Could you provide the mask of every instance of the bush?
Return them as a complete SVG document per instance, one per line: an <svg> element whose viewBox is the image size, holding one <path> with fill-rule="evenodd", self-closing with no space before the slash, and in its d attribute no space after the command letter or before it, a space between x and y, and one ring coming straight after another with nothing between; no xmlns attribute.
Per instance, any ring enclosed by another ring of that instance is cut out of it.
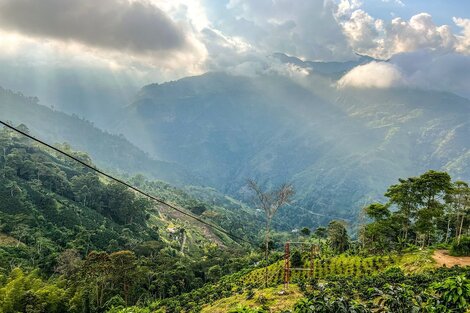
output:
<svg viewBox="0 0 470 313"><path fill-rule="evenodd" d="M470 256L470 237L468 236L462 236L459 244L457 241L458 240L454 240L451 246L450 254L453 256Z"/></svg>
<svg viewBox="0 0 470 313"><path fill-rule="evenodd" d="M440 283L435 283L432 287L438 294L440 298L437 305L433 305L441 312L466 312L470 305L470 280L463 275L447 278L444 282Z"/></svg>

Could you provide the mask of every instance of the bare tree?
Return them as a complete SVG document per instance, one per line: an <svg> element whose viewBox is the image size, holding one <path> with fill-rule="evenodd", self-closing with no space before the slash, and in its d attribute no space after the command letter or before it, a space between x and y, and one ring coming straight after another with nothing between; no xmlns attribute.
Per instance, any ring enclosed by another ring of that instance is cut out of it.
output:
<svg viewBox="0 0 470 313"><path fill-rule="evenodd" d="M269 253L269 244L271 225L272 220L275 214L280 207L284 205L289 203L290 200L294 193L293 185L289 184L281 184L278 188L271 191L264 191L255 180L249 179L248 182L248 187L255 193L255 197L256 205L265 212L266 220L266 228L264 244L265 244L265 259L267 265ZM266 264L265 277L265 286L268 287L268 268Z"/></svg>

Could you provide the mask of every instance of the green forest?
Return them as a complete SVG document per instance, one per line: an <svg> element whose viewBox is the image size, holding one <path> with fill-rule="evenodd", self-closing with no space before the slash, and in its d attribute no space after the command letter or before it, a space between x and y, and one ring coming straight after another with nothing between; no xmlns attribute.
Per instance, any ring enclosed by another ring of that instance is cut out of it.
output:
<svg viewBox="0 0 470 313"><path fill-rule="evenodd" d="M439 264L433 256L439 251L448 251L447 257L467 260L470 255L470 189L467 182L454 180L445 172L430 170L419 176L401 179L384 191L384 201L365 204L360 218L352 224L338 219L313 229L306 227L293 231L280 231L275 222L271 225L276 210L286 204L294 191L288 186L266 191L254 188L260 201L247 205L202 188L188 187L183 189L139 175L132 176L114 173L130 184L197 217L199 221L141 195L121 184L98 174L92 170L7 128L2 128L0 136L0 312L111 312L115 313L176 312L430 312L468 312L470 305L470 267L466 264ZM93 160L85 153L74 151L65 142L59 148L93 167ZM284 254L285 242L292 242L290 253L287 259ZM286 260L289 265L289 286L285 288ZM16 128L29 134L28 127L22 124ZM219 226L223 233L207 224Z"/></svg>

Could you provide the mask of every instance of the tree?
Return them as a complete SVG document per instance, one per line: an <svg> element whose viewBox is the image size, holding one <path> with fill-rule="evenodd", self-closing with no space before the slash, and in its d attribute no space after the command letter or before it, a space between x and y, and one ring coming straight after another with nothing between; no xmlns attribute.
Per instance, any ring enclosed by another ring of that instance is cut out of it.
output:
<svg viewBox="0 0 470 313"><path fill-rule="evenodd" d="M374 203L372 204L371 204L365 208L365 211L368 216L376 221L379 221L384 220L390 217L391 213L387 205L384 205L380 203Z"/></svg>
<svg viewBox="0 0 470 313"><path fill-rule="evenodd" d="M137 271L137 259L134 253L128 250L115 252L109 255L109 257L112 267L112 281L117 285L122 287L124 298L126 305L130 304L129 303L129 295L131 288L132 283L136 281Z"/></svg>
<svg viewBox="0 0 470 313"><path fill-rule="evenodd" d="M394 224L399 220L396 219L397 215L392 216L388 206L380 203L374 203L364 208L364 210L368 217L373 219L374 221L364 226L362 230L363 245L375 252L389 250L396 236Z"/></svg>
<svg viewBox="0 0 470 313"><path fill-rule="evenodd" d="M338 253L342 253L346 251L349 247L349 237L345 226L345 222L334 220L329 223L327 230L329 242L331 247L334 251Z"/></svg>
<svg viewBox="0 0 470 313"><path fill-rule="evenodd" d="M73 191L76 200L81 202L84 206L88 206L96 210L100 210L100 204L103 192L104 186L100 181L98 176L93 173L85 173L87 174L74 176L71 180L72 191Z"/></svg>
<svg viewBox="0 0 470 313"><path fill-rule="evenodd" d="M324 227L319 227L314 231L315 237L316 235L319 239L323 239L327 237L328 233L326 228Z"/></svg>
<svg viewBox="0 0 470 313"><path fill-rule="evenodd" d="M60 274L64 275L69 278L78 272L81 266L82 261L80 255L78 251L74 249L67 249L60 254L57 259L57 266L55 267L55 271Z"/></svg>
<svg viewBox="0 0 470 313"><path fill-rule="evenodd" d="M308 237L311 233L310 229L307 227L303 227L300 232L302 235Z"/></svg>
<svg viewBox="0 0 470 313"><path fill-rule="evenodd" d="M105 295L107 291L110 287L110 281L109 276L113 268L110 259L109 255L105 252L100 252L92 251L87 257L84 262L82 269L83 273L85 279L94 291L95 304L97 308L102 308L105 302Z"/></svg>
<svg viewBox="0 0 470 313"><path fill-rule="evenodd" d="M272 220L275 214L280 207L284 205L289 203L291 198L294 194L294 190L292 185L288 184L281 184L278 188L271 191L263 191L256 181L250 179L248 182L248 186L255 194L255 199L257 206L265 212L266 221L265 244L265 259L268 263L269 249L269 245L271 225ZM268 280L268 269L266 263L265 278L265 285L267 288Z"/></svg>
<svg viewBox="0 0 470 313"><path fill-rule="evenodd" d="M401 214L403 222L402 226L403 228L402 238L406 241L408 238L409 231L411 223L411 219L416 213L418 204L418 200L416 190L415 181L418 179L414 177L413 178L403 179L399 179L399 184L393 185L389 187L385 195L385 196L389 198L390 204L395 204L398 208L397 213Z"/></svg>
<svg viewBox="0 0 470 313"><path fill-rule="evenodd" d="M222 273L222 268L219 266L221 265L216 264L208 269L207 275L209 280L213 282L214 282L221 277Z"/></svg>
<svg viewBox="0 0 470 313"><path fill-rule="evenodd" d="M470 189L469 185L465 182L461 181L456 181L453 185L453 187L450 192L448 199L453 210L452 215L455 215L456 226L455 229L455 236L460 243L460 241L465 220L468 216L470 208ZM450 217L452 216L449 216L448 225L449 229ZM449 230L448 228L447 234Z"/></svg>
<svg viewBox="0 0 470 313"><path fill-rule="evenodd" d="M443 202L452 188L450 175L445 172L439 172L431 170L421 175L414 183L419 208L416 214L416 229L423 237L422 245L425 246L431 239L431 237L435 232L436 223L435 222L437 218L443 215L444 209L444 204Z"/></svg>

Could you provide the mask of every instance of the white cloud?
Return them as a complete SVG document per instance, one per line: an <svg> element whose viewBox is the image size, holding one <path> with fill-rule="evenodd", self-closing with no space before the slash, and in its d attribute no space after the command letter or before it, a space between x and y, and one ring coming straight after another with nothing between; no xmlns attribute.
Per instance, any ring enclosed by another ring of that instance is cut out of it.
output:
<svg viewBox="0 0 470 313"><path fill-rule="evenodd" d="M457 46L456 48L457 52L459 52L465 54L470 55L470 19L458 18L454 17L453 20L456 25L462 29L461 34L460 34L456 36L458 40Z"/></svg>
<svg viewBox="0 0 470 313"><path fill-rule="evenodd" d="M358 0L342 0L338 3L338 7L336 13L337 16L345 16L349 15L354 11L362 6L362 2Z"/></svg>
<svg viewBox="0 0 470 313"><path fill-rule="evenodd" d="M447 53L436 52L430 49L426 49L417 51L401 53L393 56L388 62L374 62L356 67L342 77L337 84L340 88L348 87L357 88L382 88L399 87L401 86L414 88L444 91L448 91L465 97L470 98L470 91L467 86L470 86L470 56L463 55L455 52Z"/></svg>
<svg viewBox="0 0 470 313"><path fill-rule="evenodd" d="M422 13L412 16L409 21L399 17L395 18L389 23L384 22L383 20L374 18L363 10L359 9L354 11L348 16L338 16L338 21L342 26L344 34L348 37L349 42L355 51L359 53L369 55L378 58L387 59L398 53L409 52L425 49L429 49L444 53L453 52L457 52L465 54L470 54L470 20L458 18L454 18L454 22L458 27L462 28L462 35L453 34L452 28L448 25L436 25L433 20L431 15L427 13Z"/></svg>
<svg viewBox="0 0 470 313"><path fill-rule="evenodd" d="M367 64L358 66L354 68L342 77L338 82L338 87L343 88L349 87L358 88L387 88L399 86L404 84L404 80L402 74L398 68L392 64L385 62L372 62Z"/></svg>
<svg viewBox="0 0 470 313"><path fill-rule="evenodd" d="M262 54L271 54L275 52L281 52L307 59L316 60L346 60L354 57L353 52L334 16L338 6L331 0L319 0L301 1L279 0L275 1L267 0L232 0L225 6L217 6L213 0L210 5L217 7L210 16L213 27L220 31L227 37L237 37L258 50Z"/></svg>
<svg viewBox="0 0 470 313"><path fill-rule="evenodd" d="M390 25L387 26L386 31L385 47L389 55L404 52L413 51L426 48L443 51L453 51L455 44L455 37L449 25L438 26L432 21L432 16L426 13L421 13L414 16L408 21L398 18L393 19Z"/></svg>
<svg viewBox="0 0 470 313"><path fill-rule="evenodd" d="M355 10L351 15L349 19L343 23L343 29L345 33L348 37L353 47L360 52L364 52L364 50L374 49L382 44L382 41L379 36L380 32L383 31L383 21L375 19L368 14L362 10Z"/></svg>

